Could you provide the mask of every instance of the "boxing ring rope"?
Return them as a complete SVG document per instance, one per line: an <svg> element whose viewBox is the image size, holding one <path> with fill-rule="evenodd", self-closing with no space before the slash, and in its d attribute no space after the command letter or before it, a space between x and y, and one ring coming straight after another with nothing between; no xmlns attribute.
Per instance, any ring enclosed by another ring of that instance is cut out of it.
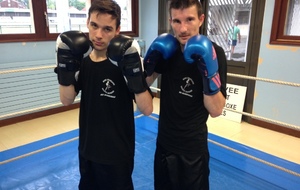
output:
<svg viewBox="0 0 300 190"><path fill-rule="evenodd" d="M295 172L293 171L274 164L248 154L219 143L212 140L208 139L208 141L216 145L228 150L244 156L251 159L262 163L295 176L300 177L300 173ZM79 139L75 136L74 138L52 145L35 151L2 161L0 161L0 165L6 164L41 152L66 144ZM227 73L228 76L247 79L253 80L257 80L267 82L279 84L292 86L296 87L300 87L300 84L280 81L254 77L241 75L237 74ZM266 121L288 127L288 128L295 129L300 131L300 127L278 121L273 120L259 116L254 115L249 113L236 111L226 108L224 109L255 118L261 120ZM60 103L56 103L58 104L53 104L36 108L13 113L0 116L0 120L4 118L15 116L28 113L57 107L63 105ZM0 71L0 74L6 74L20 72L39 70L54 68L55 66L46 66L31 68L20 69ZM161 91L159 88L154 87L150 87L152 90ZM158 118L150 115L149 117L154 118L152 119L158 120ZM81 98L77 98L74 102L79 102ZM144 116L142 114L134 117L137 118Z"/></svg>
<svg viewBox="0 0 300 190"><path fill-rule="evenodd" d="M31 71L40 70L49 69L53 68L53 70L56 66L56 65L54 66L43 66L39 67L25 68L20 69L8 70L0 71L0 74L7 74L21 72Z"/></svg>
<svg viewBox="0 0 300 190"><path fill-rule="evenodd" d="M62 106L62 104L60 103L55 103L57 104L53 104L40 107L36 108L29 109L17 112L7 114L3 115L0 115L0 120L7 118L10 118L15 116L24 115L27 113L33 113L39 111L55 108ZM0 71L0 75L2 74L6 74L22 72L31 71L41 70L54 68L57 66L55 65L52 65L48 66L33 67L29 68L21 68L17 69L9 70ZM80 100L80 98L76 98L74 101L74 103L78 103Z"/></svg>
<svg viewBox="0 0 300 190"><path fill-rule="evenodd" d="M18 156L15 157L10 159L5 160L0 162L0 165L7 164L7 163L15 161L32 155L46 151L59 146L72 142L79 139L79 137L74 137L74 138L64 141L61 142L56 144L45 147L38 150L34 151Z"/></svg>
<svg viewBox="0 0 300 190"><path fill-rule="evenodd" d="M208 139L208 142L210 142L216 145L226 149L228 150L244 156L251 159L264 164L277 169L293 175L299 177L300 177L300 173L295 172L291 170L285 168L269 162L264 160L251 155L235 149L225 145L212 140Z"/></svg>
<svg viewBox="0 0 300 190"><path fill-rule="evenodd" d="M256 80L266 82L278 84L291 86L296 87L300 87L300 84L296 83L286 82L277 80L273 80L269 79L256 77L250 76L241 75L239 74L227 73L227 77L228 76L239 78L247 79L252 80Z"/></svg>
<svg viewBox="0 0 300 190"><path fill-rule="evenodd" d="M223 148L251 159L269 166L285 172L291 174L295 176L300 177L300 173L295 172L293 171L277 165L264 160L251 155L237 150L228 146L222 144L212 140L208 139L208 142L212 143ZM38 150L34 151L12 158L2 161L0 161L0 165L6 164L23 158L28 157L35 154L43 152L62 145L75 141L79 139L79 137L75 137L68 140L63 141L59 143L42 148ZM158 118L150 115L146 117L150 117L153 119L158 120ZM143 116L143 114L141 114L136 116L135 115L135 119Z"/></svg>
<svg viewBox="0 0 300 190"><path fill-rule="evenodd" d="M33 113L39 111L55 108L62 106L62 103L57 103L55 104L48 105L46 106L42 106L37 108L29 109L17 112L7 114L3 115L0 116L0 120L7 118L10 118L15 116L24 115L29 113ZM76 98L74 101L74 103L78 103L80 100L80 98Z"/></svg>
<svg viewBox="0 0 300 190"><path fill-rule="evenodd" d="M223 109L230 111L247 116L263 121L265 121L288 128L300 131L300 127L298 126L271 119L245 112L242 112L226 108ZM276 80L269 79L250 76L241 75L239 74L227 73L227 76L245 79L251 80L255 80L272 83L291 86L296 87L300 87L300 84ZM57 107L63 105L60 103L56 103L58 104L54 104L41 107L22 111L13 113L7 114L0 116L0 120L4 118L12 117L15 116L37 111L44 110ZM27 68L10 70L0 71L0 74L6 74L20 72L30 71L48 69L57 67L55 66L57 65L52 65L50 66L46 66ZM158 91L160 91L160 89L155 87L149 87L152 89ZM81 98L79 98L74 101L79 103L80 99Z"/></svg>
<svg viewBox="0 0 300 190"><path fill-rule="evenodd" d="M287 128L294 129L300 131L300 126L298 126L282 122L260 116L259 116L245 112L242 112L227 108L224 107L224 109L230 111L241 114L247 116L263 121L267 121L267 122L280 125ZM150 88L154 90L160 91L160 89L159 88L151 87ZM294 84L294 86L296 85L298 84ZM299 83L298 85L300 85Z"/></svg>
<svg viewBox="0 0 300 190"><path fill-rule="evenodd" d="M297 83L287 82L276 80L269 79L257 77L243 75L231 73L227 73L227 76L246 79L253 80L255 80L272 83L291 86L297 87L300 87L300 84ZM51 66L45 66L30 68L18 69L10 70L0 71L0 74L6 74L20 72L30 71L39 70L55 68L57 66L55 65ZM158 88L154 89L160 91L160 89L156 89Z"/></svg>

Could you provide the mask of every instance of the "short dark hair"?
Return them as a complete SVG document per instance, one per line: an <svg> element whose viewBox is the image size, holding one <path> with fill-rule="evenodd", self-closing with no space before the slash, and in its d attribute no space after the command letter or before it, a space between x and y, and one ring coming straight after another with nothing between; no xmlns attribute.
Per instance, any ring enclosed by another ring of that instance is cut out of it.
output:
<svg viewBox="0 0 300 190"><path fill-rule="evenodd" d="M198 16L202 15L203 13L202 5L200 1L198 0L171 0L171 2L169 8L169 13L171 18L171 9L183 9L188 8L192 6L196 5L197 10L198 14Z"/></svg>
<svg viewBox="0 0 300 190"><path fill-rule="evenodd" d="M108 14L112 16L112 18L116 19L116 27L117 29L120 25L121 19L121 10L119 5L113 0L94 0L91 5L88 12L88 18L90 18L91 13L95 12L100 13L104 13Z"/></svg>

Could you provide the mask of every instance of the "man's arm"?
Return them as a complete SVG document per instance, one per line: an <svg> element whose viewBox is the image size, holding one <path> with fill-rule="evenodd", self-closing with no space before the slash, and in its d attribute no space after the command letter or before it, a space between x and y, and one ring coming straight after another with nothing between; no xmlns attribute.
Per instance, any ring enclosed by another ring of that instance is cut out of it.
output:
<svg viewBox="0 0 300 190"><path fill-rule="evenodd" d="M198 68L201 74L203 83L204 104L209 113L212 117L216 117L221 115L223 108L225 104L226 90L226 69L223 64L219 64L216 51L211 41L205 36L201 35L197 35L189 39L185 46L184 52L184 56L186 61L191 64L196 62ZM221 65L222 69L223 70L219 70ZM222 57L222 63L224 58Z"/></svg>
<svg viewBox="0 0 300 190"><path fill-rule="evenodd" d="M147 91L137 94L135 94L135 102L140 112L145 115L150 115L153 111L153 105L152 96L148 90Z"/></svg>
<svg viewBox="0 0 300 190"><path fill-rule="evenodd" d="M153 72L153 74L149 76L147 76L146 81L149 87L150 86L154 83L153 82L161 75L159 73Z"/></svg>
<svg viewBox="0 0 300 190"><path fill-rule="evenodd" d="M216 117L222 114L222 112L226 102L226 94L227 74L227 61L225 53L222 47L219 46L214 43L213 44L217 55L218 63L218 70L220 78L221 84L220 90L217 94L210 96L204 95L204 104L207 110L208 110L211 117Z"/></svg>
<svg viewBox="0 0 300 190"><path fill-rule="evenodd" d="M108 47L107 51L107 55L111 62L120 68L127 83L128 88L130 92L134 93L136 103L139 110L145 115L149 115L152 113L153 109L152 95L147 84L143 70L142 63L138 50L139 47L136 41L131 37L123 35L118 35L111 40Z"/></svg>
<svg viewBox="0 0 300 190"><path fill-rule="evenodd" d="M60 99L63 105L69 105L73 103L75 98L77 94L74 87L77 83L77 79L76 75L78 74L80 69L80 65L84 57L88 56L92 50L91 44L87 36L83 33L79 31L68 31L61 33L58 37L56 41L56 49L57 67L54 69L57 75L59 86Z"/></svg>
<svg viewBox="0 0 300 190"><path fill-rule="evenodd" d="M75 98L77 95L77 93L76 93L73 85L67 86L60 85L59 87L60 99L61 103L66 106L70 105L74 102Z"/></svg>
<svg viewBox="0 0 300 190"><path fill-rule="evenodd" d="M225 98L221 92L220 91L216 94L212 95L205 95L204 93L204 104L209 113L211 117L217 117L222 114L223 109L225 105Z"/></svg>

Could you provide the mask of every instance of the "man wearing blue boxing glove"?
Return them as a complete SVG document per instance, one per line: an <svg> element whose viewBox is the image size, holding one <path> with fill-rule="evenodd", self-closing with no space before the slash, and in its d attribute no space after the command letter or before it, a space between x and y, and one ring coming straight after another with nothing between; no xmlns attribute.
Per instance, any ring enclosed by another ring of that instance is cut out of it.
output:
<svg viewBox="0 0 300 190"><path fill-rule="evenodd" d="M227 66L226 57L223 49L212 42L204 36L199 35L199 27L203 24L205 15L202 12L202 6L198 0L171 0L169 9L170 17L170 23L175 36L168 34L169 35L160 36L154 40L147 52L144 61L144 67L147 73L147 83L150 84L161 74L160 112L159 116L157 141L154 164L154 178L155 190L163 190L167 189L178 190L186 189L193 190L209 190L209 154L207 140L208 131L206 123L209 115L213 117L217 117L221 114L225 104L226 90L226 80Z"/></svg>
<svg viewBox="0 0 300 190"><path fill-rule="evenodd" d="M207 95L213 95L219 92L220 90L221 84L220 77L218 71L218 62L215 50L211 41L206 37L202 35L196 35L189 39L185 46L184 51L184 56L186 61L191 64L196 63L198 68L201 73L202 78L203 82L203 93Z"/></svg>

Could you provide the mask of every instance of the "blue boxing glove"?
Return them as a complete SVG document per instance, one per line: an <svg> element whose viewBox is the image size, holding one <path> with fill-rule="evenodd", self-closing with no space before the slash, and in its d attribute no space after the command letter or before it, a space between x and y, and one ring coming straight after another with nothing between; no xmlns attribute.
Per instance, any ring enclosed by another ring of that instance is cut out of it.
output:
<svg viewBox="0 0 300 190"><path fill-rule="evenodd" d="M146 72L147 76L151 76L153 74L156 64L161 63L170 58L175 52L178 45L177 39L172 35L167 33L164 33L159 36L153 41L148 50L145 56L143 64L144 64L144 68Z"/></svg>
<svg viewBox="0 0 300 190"><path fill-rule="evenodd" d="M192 63L196 63L200 72L201 72L203 80L203 90L204 94L209 95L213 95L220 91L221 84L220 77L218 71L218 62L216 53L212 43L206 36L201 35L197 35L190 38L185 45L184 52L184 57L187 62L191 64Z"/></svg>

